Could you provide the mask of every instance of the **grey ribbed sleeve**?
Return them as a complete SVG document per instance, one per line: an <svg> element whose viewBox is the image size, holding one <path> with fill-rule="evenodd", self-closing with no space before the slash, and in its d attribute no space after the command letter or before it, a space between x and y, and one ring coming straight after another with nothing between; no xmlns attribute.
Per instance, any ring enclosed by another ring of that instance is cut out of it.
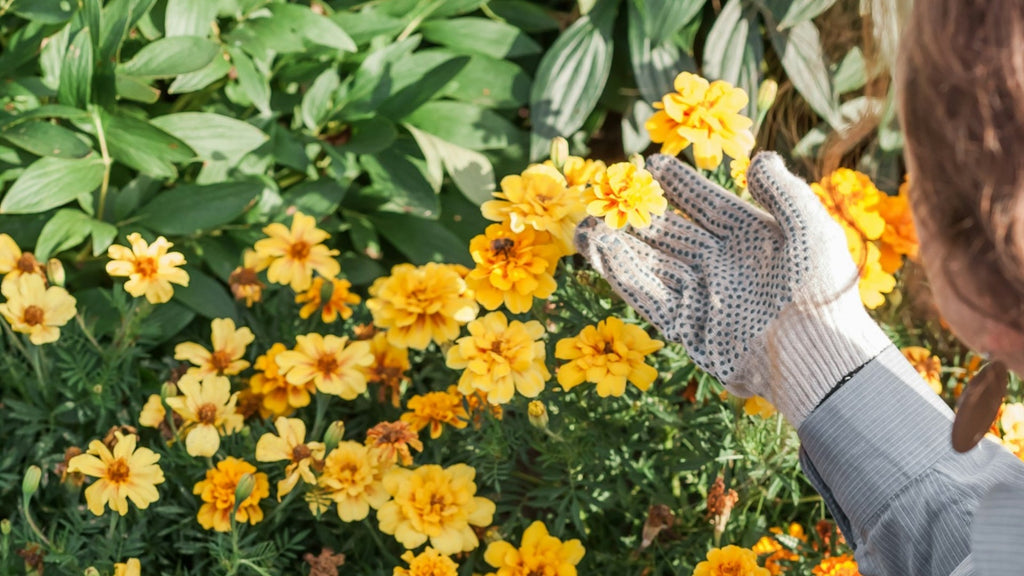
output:
<svg viewBox="0 0 1024 576"><path fill-rule="evenodd" d="M953 414L918 375L895 347L888 347L805 419L798 431L802 441L801 462L810 481L822 495L853 548L862 575L917 576L989 574L978 570L979 562L970 556L971 522L982 499L996 486L1015 494L1024 494L1024 463L997 444L986 439L966 455L957 453L951 448L950 433ZM1024 574L1024 562L1017 551L1024 543L1018 536L986 548L986 559L1009 568L1004 574ZM1024 532L1024 510L1002 510L997 521L982 515L977 522L1001 521L1010 535Z"/></svg>

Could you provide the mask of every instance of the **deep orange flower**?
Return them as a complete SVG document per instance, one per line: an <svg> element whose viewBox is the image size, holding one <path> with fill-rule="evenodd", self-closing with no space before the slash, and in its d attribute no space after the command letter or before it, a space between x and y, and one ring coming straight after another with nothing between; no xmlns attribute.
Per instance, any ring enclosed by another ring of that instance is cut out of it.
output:
<svg viewBox="0 0 1024 576"><path fill-rule="evenodd" d="M229 457L217 464L215 468L207 470L205 478L194 486L193 493L200 496L203 503L197 515L198 522L204 529L227 533L231 528L231 514L235 507L235 495L238 484L246 474L252 475L253 487L250 493L238 506L235 516L236 521L254 525L263 519L263 512L259 506L259 501L269 496L269 482L266 474L257 471L256 467L242 460L233 457Z"/></svg>
<svg viewBox="0 0 1024 576"><path fill-rule="evenodd" d="M429 425L431 438L438 438L443 431L443 423L459 429L467 427L468 414L463 405L461 395L447 392L430 392L425 394L413 396L407 403L407 407L410 411L403 414L401 420L408 423L418 432Z"/></svg>
<svg viewBox="0 0 1024 576"><path fill-rule="evenodd" d="M408 422L400 421L379 423L367 431L365 444L376 451L381 460L389 466L399 462L404 466L412 466L413 458L410 452L410 448L420 453L423 449L423 445L416 432Z"/></svg>
<svg viewBox="0 0 1024 576"><path fill-rule="evenodd" d="M470 252L476 266L466 278L466 282L480 304L489 310L494 310L503 304L513 313L524 313L530 310L534 298L543 299L550 297L557 287L553 275L562 254L549 233L526 228L520 233L513 232L507 223L489 225L484 233L473 238L470 243Z"/></svg>
<svg viewBox="0 0 1024 576"><path fill-rule="evenodd" d="M322 296L322 292L325 282L323 278L316 277L307 291L296 294L295 299L296 304L304 304L299 312L299 316L304 319L309 318L319 309L321 310L321 319L326 323L333 323L340 315L343 320L352 317L353 311L350 305L359 303L361 299L358 295L350 292L351 284L348 280L333 278L329 280L331 287L331 296L324 302Z"/></svg>
<svg viewBox="0 0 1024 576"><path fill-rule="evenodd" d="M662 215L667 207L667 201L659 184L649 172L629 162L621 162L613 165L598 175L594 185L585 189L583 196L587 211L591 216L602 217L610 228L619 229L628 224L635 228L650 226L652 215Z"/></svg>
<svg viewBox="0 0 1024 576"><path fill-rule="evenodd" d="M312 379L298 384L292 384L283 375L277 363L277 357L288 349L281 343L275 343L267 352L256 359L254 368L258 371L249 379L250 388L261 397L263 405L269 414L276 415L284 415L295 409L309 405L311 395L316 392L316 384Z"/></svg>

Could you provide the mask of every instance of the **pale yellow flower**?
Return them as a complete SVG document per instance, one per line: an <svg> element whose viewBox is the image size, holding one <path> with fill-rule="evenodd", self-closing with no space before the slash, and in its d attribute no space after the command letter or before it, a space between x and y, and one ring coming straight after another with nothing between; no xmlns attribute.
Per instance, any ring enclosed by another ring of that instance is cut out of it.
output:
<svg viewBox="0 0 1024 576"><path fill-rule="evenodd" d="M535 521L524 531L519 549L504 541L499 541L489 544L484 556L485 561L496 569L490 576L516 576L533 575L572 576L576 574L576 566L583 558L586 551L578 539L563 541L549 534L543 522Z"/></svg>
<svg viewBox="0 0 1024 576"><path fill-rule="evenodd" d="M235 494L239 483L246 474L252 475L253 488L249 495L239 504L235 513L235 520L255 525L263 519L263 512L259 505L259 501L269 496L269 482L266 474L258 471L254 466L242 460L232 457L228 457L217 464L215 468L207 470L205 479L194 485L193 494L199 495L203 503L197 514L197 520L204 529L226 532L231 530L231 514L236 505Z"/></svg>
<svg viewBox="0 0 1024 576"><path fill-rule="evenodd" d="M366 377L362 369L374 362L368 342L362 341L351 341L346 337L341 337L330 334L325 336L315 333L296 336L296 349L279 353L275 361L288 383L295 385L302 385L312 382L320 392L339 396L344 399L351 400L366 391Z"/></svg>
<svg viewBox="0 0 1024 576"><path fill-rule="evenodd" d="M599 174L594 184L583 191L583 199L586 204L587 213L596 217L602 217L610 228L619 229L628 224L635 228L649 227L653 215L663 215L667 207L667 201L659 184L649 172L629 162L621 162L612 165L605 171Z"/></svg>
<svg viewBox="0 0 1024 576"><path fill-rule="evenodd" d="M259 258L253 250L245 250L243 254L243 265L236 268L229 276L229 286L233 295L236 300L245 300L246 307L252 307L254 303L261 301L262 297L262 292L265 286L259 278L258 272L267 266L262 266Z"/></svg>
<svg viewBox="0 0 1024 576"><path fill-rule="evenodd" d="M179 252L167 252L174 245L162 236L158 237L152 244L148 244L139 233L133 233L126 236L132 248L114 244L108 248L108 257L112 260L106 264L106 271L111 277L124 276L129 278L124 286L126 291L134 297L145 296L148 302L155 304L170 301L174 291L172 284L189 286L189 274L179 267L186 263L184 256Z"/></svg>
<svg viewBox="0 0 1024 576"><path fill-rule="evenodd" d="M495 405L509 402L516 391L528 398L536 397L543 389L550 376L545 364L545 350L543 340L544 328L536 319L527 322L509 321L501 311L491 313L468 324L469 336L461 338L448 351L446 363L449 368L464 370L458 382L459 392L466 395L479 391L487 392L488 401Z"/></svg>
<svg viewBox="0 0 1024 576"><path fill-rule="evenodd" d="M881 264L881 254L875 242L866 240L852 227L843 220L840 224L846 235L848 248L854 263L858 268L859 272L858 289L863 304L870 309L876 308L885 303L885 294L891 292L896 284L895 277L885 271Z"/></svg>
<svg viewBox="0 0 1024 576"><path fill-rule="evenodd" d="M479 545L479 541L471 526L486 527L492 522L495 506L493 502L485 498L476 496L475 469L464 464L456 464L447 468L435 465L421 466L413 470L393 467L384 477L384 487L393 499L380 507L377 514L380 531L395 537L407 549L417 548L429 540L431 546L444 555L471 551Z"/></svg>
<svg viewBox="0 0 1024 576"><path fill-rule="evenodd" d="M60 328L76 315L76 300L63 288L54 286L46 287L44 279L36 274L9 275L3 279L0 290L7 301L0 305L0 313L15 332L28 334L31 342L37 346L57 341L60 336Z"/></svg>
<svg viewBox="0 0 1024 576"><path fill-rule="evenodd" d="M231 393L229 380L225 377L210 374L201 378L194 374L185 373L176 384L183 395L165 398L166 404L183 419L183 424L179 431L185 438L186 449L189 454L196 457L213 456L220 447L220 437L238 432L243 426L243 416L236 411L237 395Z"/></svg>
<svg viewBox="0 0 1024 576"><path fill-rule="evenodd" d="M0 234L0 276L6 275L6 278L14 279L25 274L36 275L45 280L46 274L44 269L31 252L23 252L13 239L8 234Z"/></svg>
<svg viewBox="0 0 1024 576"><path fill-rule="evenodd" d="M114 568L114 576L141 576L141 564L139 558L130 558L124 563L115 563Z"/></svg>
<svg viewBox="0 0 1024 576"><path fill-rule="evenodd" d="M942 394L944 387L941 377L941 361L939 357L933 354L926 348L918 346L908 346L900 349L903 355L919 374L922 378L936 394Z"/></svg>
<svg viewBox="0 0 1024 576"><path fill-rule="evenodd" d="M581 190L586 187L595 183L600 175L607 169L607 165L603 161L599 160L585 159L581 157L569 156L562 168L562 173L566 180L567 184L570 188L576 188ZM544 162L545 165L553 166L550 160Z"/></svg>
<svg viewBox="0 0 1024 576"><path fill-rule="evenodd" d="M554 238L563 254L574 254L573 236L576 226L587 214L578 188L569 188L564 176L553 167L540 164L530 166L520 175L511 175L501 179L501 192L494 192L495 200L485 201L481 206L481 212L485 218L498 222L508 221L510 229L518 234L528 227L550 233Z"/></svg>
<svg viewBox="0 0 1024 576"><path fill-rule="evenodd" d="M128 512L127 499L131 500L138 508L145 509L160 498L156 486L164 482L164 475L158 464L160 456L147 448L136 448L136 436L115 432L116 441L112 451L99 440L91 441L87 453L73 457L68 464L68 473L80 473L97 478L84 492L89 510L97 516L102 515L105 505L123 516Z"/></svg>
<svg viewBox="0 0 1024 576"><path fill-rule="evenodd" d="M152 428L159 428L166 422L166 410L160 395L154 394L149 396L139 416L139 425Z"/></svg>
<svg viewBox="0 0 1024 576"><path fill-rule="evenodd" d="M324 459L326 446L320 442L305 442L306 429L304 421L300 419L279 417L274 424L279 434L266 433L261 436L256 445L256 460L260 462L289 461L285 471L285 478L277 483L277 501L293 490L300 478L308 484L316 484L317 480L313 470L315 463Z"/></svg>
<svg viewBox="0 0 1024 576"><path fill-rule="evenodd" d="M626 324L616 317L610 317L594 326L586 326L577 336L563 339L557 342L555 356L568 362L557 369L557 380L566 391L586 381L596 383L598 396L620 396L624 393L627 381L631 382L640 389L646 391L657 377L657 370L646 363L646 357L663 348L664 342L651 339L643 329L636 325Z"/></svg>
<svg viewBox="0 0 1024 576"><path fill-rule="evenodd" d="M557 287L553 276L562 253L548 233L526 228L520 233L513 232L506 223L489 225L484 233L473 238L470 242L470 252L476 266L466 277L467 286L472 290L477 301L489 310L494 310L503 304L513 313L525 313L531 309L534 298L545 299L551 296Z"/></svg>
<svg viewBox="0 0 1024 576"><path fill-rule="evenodd" d="M254 248L260 265L267 268L267 277L270 282L290 286L294 291L299 292L308 289L312 282L314 272L331 279L340 273L340 265L334 257L339 254L338 250L328 249L322 242L330 238L330 234L316 227L316 219L297 211L293 217L290 229L280 223L272 223L263 228L263 232L270 237L256 241Z"/></svg>
<svg viewBox="0 0 1024 576"><path fill-rule="evenodd" d="M327 455L318 484L336 505L339 518L346 522L362 520L368 515L370 508L378 510L390 497L383 484L382 478L384 465L368 447L353 441L343 441Z"/></svg>
<svg viewBox="0 0 1024 576"><path fill-rule="evenodd" d="M235 375L249 367L250 362L240 359L244 356L247 346L256 338L247 326L236 329L234 321L229 318L218 318L211 321L212 334L211 339L213 352L194 342L179 343L175 348L174 359L187 361L193 364L188 370L200 377L210 374L223 375Z"/></svg>

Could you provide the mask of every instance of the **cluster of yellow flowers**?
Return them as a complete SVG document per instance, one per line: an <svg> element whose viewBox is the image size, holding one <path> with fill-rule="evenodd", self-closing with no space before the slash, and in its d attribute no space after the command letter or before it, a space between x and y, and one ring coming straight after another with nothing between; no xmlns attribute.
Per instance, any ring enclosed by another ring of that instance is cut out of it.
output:
<svg viewBox="0 0 1024 576"><path fill-rule="evenodd" d="M811 184L811 188L823 203L831 216L844 230L851 255L860 272L859 289L862 301L867 308L875 309L885 302L885 295L892 291L896 283L894 275L902 265L904 255L912 259L917 258L918 242L907 200L908 182L901 185L898 196L890 196L877 189L867 175L847 168L840 168L819 182Z"/></svg>
<svg viewBox="0 0 1024 576"><path fill-rule="evenodd" d="M3 277L0 290L6 301L0 305L0 313L14 332L28 335L29 341L36 346L58 341L61 328L76 315L76 301L62 286L50 285L47 273L31 252L23 252L8 234L0 234L0 273Z"/></svg>

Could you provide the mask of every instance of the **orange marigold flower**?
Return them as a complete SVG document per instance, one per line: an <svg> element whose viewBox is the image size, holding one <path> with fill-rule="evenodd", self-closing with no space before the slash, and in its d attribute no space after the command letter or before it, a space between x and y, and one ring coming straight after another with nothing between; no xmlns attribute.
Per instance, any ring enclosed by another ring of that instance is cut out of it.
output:
<svg viewBox="0 0 1024 576"><path fill-rule="evenodd" d="M556 358L570 361L557 369L557 381L567 391L586 381L597 384L597 391L600 397L624 395L627 380L645 392L657 377L657 370L645 362L647 356L661 349L665 343L650 338L644 330L638 326L625 323L614 317L610 317L594 326L587 326L576 336L557 341L555 353Z"/></svg>
<svg viewBox="0 0 1024 576"><path fill-rule="evenodd" d="M705 78L684 71L676 77L674 83L675 92L665 95L661 101L652 104L657 111L645 124L653 142L662 144L661 153L676 156L692 143L695 161L699 169L713 170L721 163L723 152L733 158L748 157L755 143L751 128L753 121L740 113L748 104L748 96L744 91L724 81L708 82Z"/></svg>
<svg viewBox="0 0 1024 576"><path fill-rule="evenodd" d="M624 227L627 223L635 228L650 226L652 215L662 215L667 207L667 201L659 184L649 172L629 162L621 162L613 165L598 175L594 184L583 192L587 213L596 217L603 217L609 227L616 229Z"/></svg>
<svg viewBox="0 0 1024 576"><path fill-rule="evenodd" d="M99 440L91 441L87 453L75 456L69 460L67 471L97 478L84 492L89 510L96 516L102 515L105 505L122 515L128 514L128 498L140 509L144 509L160 498L156 486L164 482L165 478L158 463L161 456L146 448L136 448L137 437L133 434L125 435L115 431L116 442L111 450Z"/></svg>
<svg viewBox="0 0 1024 576"><path fill-rule="evenodd" d="M249 385L253 392L261 397L263 406L270 415L285 415L295 409L309 405L311 396L316 390L316 384L312 379L301 384L292 384L283 375L277 362L278 355L288 350L283 343L275 343L267 352L256 359L254 367L258 371L249 379Z"/></svg>
<svg viewBox="0 0 1024 576"><path fill-rule="evenodd" d="M715 547L707 553L707 560L699 563L694 570L693 576L771 576L768 570L758 566L756 554L750 550L732 545L720 549Z"/></svg>
<svg viewBox="0 0 1024 576"><path fill-rule="evenodd" d="M410 566L408 568L394 567L392 576L458 576L458 565L449 557L440 553L429 545L419 555L407 550L400 558Z"/></svg>
<svg viewBox="0 0 1024 576"><path fill-rule="evenodd" d="M175 345L175 359L188 361L194 365L189 371L201 377L209 374L224 375L235 375L249 367L250 363L242 359L249 344L256 338L248 327L243 327L236 329L234 321L229 318L218 318L211 321L211 333L212 352L195 342L186 342Z"/></svg>
<svg viewBox="0 0 1024 576"><path fill-rule="evenodd" d="M350 305L357 304L362 300L358 295L350 292L351 284L348 280L333 278L329 279L331 286L331 295L325 302L322 297L322 291L325 283L323 278L316 277L307 291L296 294L295 299L296 304L304 304L299 312L299 316L304 319L308 318L321 308L321 319L326 323L334 323L339 315L346 320L352 316L353 311Z"/></svg>
<svg viewBox="0 0 1024 576"><path fill-rule="evenodd" d="M35 275L46 281L46 274L43 265L39 263L31 252L23 252L14 240L7 234L0 234L0 276L7 275L6 278L14 279L24 274Z"/></svg>
<svg viewBox="0 0 1024 576"><path fill-rule="evenodd" d="M25 274L17 275L9 274L3 279L0 291L7 301L0 305L0 315L7 321L14 332L28 334L31 343L38 346L55 342L60 338L60 327L64 325L76 315L76 300L63 288L55 286L47 287L44 278L34 274Z"/></svg>
<svg viewBox="0 0 1024 576"><path fill-rule="evenodd" d="M476 266L466 277L466 283L473 292L477 301L489 310L494 310L503 304L513 313L524 313L530 310L534 298L546 299L558 288L553 276L561 254L549 233L526 228L520 233L513 232L506 223L489 225L483 234L476 236L471 240L469 249Z"/></svg>
<svg viewBox="0 0 1024 576"><path fill-rule="evenodd" d="M941 361L939 357L934 355L926 348L918 346L909 346L901 349L902 353L907 360L928 384L936 394L942 394L944 387L941 377Z"/></svg>
<svg viewBox="0 0 1024 576"><path fill-rule="evenodd" d="M418 432L429 425L431 438L438 438L443 431L443 423L459 429L467 427L468 414L463 405L461 395L447 392L429 392L425 394L413 396L407 403L408 412L402 414L401 420L410 424Z"/></svg>
<svg viewBox="0 0 1024 576"><path fill-rule="evenodd" d="M448 393L463 400L468 414L473 423L475 430L481 427L483 419L485 413L490 413L496 420L502 420L504 411L500 404L493 404L488 401L488 394L484 391L476 391L468 395L464 395L459 392L457 385L450 385L447 389Z"/></svg>
<svg viewBox="0 0 1024 576"><path fill-rule="evenodd" d="M381 385L379 401L382 402L390 390L390 400L394 407L400 407L401 386L410 380L406 373L411 367L407 348L394 346L388 342L386 332L378 332L369 340L371 353L375 359L372 364L363 368L368 382Z"/></svg>
<svg viewBox="0 0 1024 576"><path fill-rule="evenodd" d="M844 554L823 559L817 566L812 569L813 576L861 576L857 564L852 555Z"/></svg>
<svg viewBox="0 0 1024 576"><path fill-rule="evenodd" d="M296 337L297 344L294 350L281 352L276 358L277 365L290 385L302 385L313 382L318 390L323 393L336 395L351 401L366 390L366 378L361 368L371 365L373 359L368 343L364 341L351 341L346 337L311 333Z"/></svg>
<svg viewBox="0 0 1024 576"><path fill-rule="evenodd" d="M847 168L840 168L819 182L810 184L812 190L825 206L832 218L850 227L867 240L878 240L885 230L886 222L878 211L885 196L884 192L879 191L867 175Z"/></svg>
<svg viewBox="0 0 1024 576"><path fill-rule="evenodd" d="M309 484L316 484L317 480L312 468L325 458L325 446L321 442L305 442L306 430L305 423L301 419L280 417L274 422L278 434L266 433L261 436L256 445L256 460L262 462L271 462L283 460L290 461L285 469L285 478L277 483L277 499L280 503L282 497L292 491L300 479Z"/></svg>
<svg viewBox="0 0 1024 576"><path fill-rule="evenodd" d="M369 429L366 434L365 444L376 451L382 462L389 466L393 465L399 462L404 466L412 466L413 458L410 448L420 453L423 449L423 444L419 439L417 433L408 422L402 420L393 422L382 422Z"/></svg>
<svg viewBox="0 0 1024 576"><path fill-rule="evenodd" d="M550 233L564 254L574 254L573 237L576 226L587 213L578 189L570 188L564 176L554 167L540 164L530 166L520 175L508 175L501 180L501 192L494 192L495 200L485 201L480 207L484 218L498 222L508 221L510 229L518 234L527 227Z"/></svg>
<svg viewBox="0 0 1024 576"><path fill-rule="evenodd" d="M545 364L545 351L542 339L545 329L539 322L534 320L525 323L517 321L510 322L502 312L492 312L468 325L469 335L458 340L448 351L446 363L449 368L464 370L458 382L458 391L464 395L483 390L492 404L503 404L509 402L516 391L528 398L536 397L543 389L550 376Z"/></svg>
<svg viewBox="0 0 1024 576"><path fill-rule="evenodd" d="M750 416L758 416L762 418L770 418L776 414L776 409L769 401L760 396L754 396L747 398L744 402L743 409L744 413Z"/></svg>
<svg viewBox="0 0 1024 576"><path fill-rule="evenodd" d="M336 277L340 272L340 265L334 257L340 253L336 250L329 249L322 243L329 238L330 234L316 227L316 219L297 211L293 217L290 229L280 223L272 223L263 228L263 232L270 237L256 241L254 248L261 266L267 267L268 281L283 285L290 285L295 292L307 290L312 282L314 272L329 278Z"/></svg>
<svg viewBox="0 0 1024 576"><path fill-rule="evenodd" d="M259 258L253 250L245 250L243 254L243 265L236 268L229 276L229 286L233 295L236 300L245 300L246 307L252 307L254 303L261 301L262 292L265 287L258 274L259 270L267 266L261 266Z"/></svg>
<svg viewBox="0 0 1024 576"><path fill-rule="evenodd" d="M535 521L524 531L519 549L504 541L499 541L489 544L484 556L485 561L498 570L487 576L515 576L536 574L547 575L571 575L576 573L576 566L583 558L586 551L578 539L574 539L563 541L549 534L543 522Z"/></svg>
<svg viewBox="0 0 1024 576"><path fill-rule="evenodd" d="M429 263L418 267L408 263L396 265L392 268L390 276L378 278L369 289L370 298L365 305L372 313L375 325L387 331L388 341L395 346L423 350L433 341L441 345L455 339L459 334L460 326L475 318L478 308L465 282L461 267L435 263Z"/></svg>
<svg viewBox="0 0 1024 576"><path fill-rule="evenodd" d="M238 522L247 522L253 526L263 519L263 512L259 505L260 500L270 496L267 474L257 471L256 467L242 460L233 457L229 457L217 464L215 468L207 470L205 479L194 485L193 493L200 496L203 503L197 515L197 520L204 529L226 532L231 530L231 514L235 507L235 495L239 483L245 475L252 475L253 487L250 493L238 506L234 519Z"/></svg>
<svg viewBox="0 0 1024 576"><path fill-rule="evenodd" d="M898 270L902 264L902 255L913 259L917 258L919 247L919 241L909 205L908 194L909 182L904 182L900 187L898 196L884 196L879 204L879 213L885 221L885 228L880 238L881 264L885 271L891 274Z"/></svg>
<svg viewBox="0 0 1024 576"><path fill-rule="evenodd" d="M106 272L111 276L125 276L129 278L123 288L134 297L145 296L148 302L154 304L168 302L173 295L173 284L189 286L189 274L179 267L186 263L184 256L179 252L167 252L174 245L162 236L158 237L152 244L148 244L139 233L133 233L126 236L132 248L114 244L108 248L108 257L112 260L106 264Z"/></svg>
<svg viewBox="0 0 1024 576"><path fill-rule="evenodd" d="M601 173L607 170L607 165L602 160L597 160L585 159L581 157L569 156L563 166L561 171L566 180L567 185L571 188L575 188L581 191L588 186L593 185L597 180ZM550 160L543 163L546 165L553 166Z"/></svg>

